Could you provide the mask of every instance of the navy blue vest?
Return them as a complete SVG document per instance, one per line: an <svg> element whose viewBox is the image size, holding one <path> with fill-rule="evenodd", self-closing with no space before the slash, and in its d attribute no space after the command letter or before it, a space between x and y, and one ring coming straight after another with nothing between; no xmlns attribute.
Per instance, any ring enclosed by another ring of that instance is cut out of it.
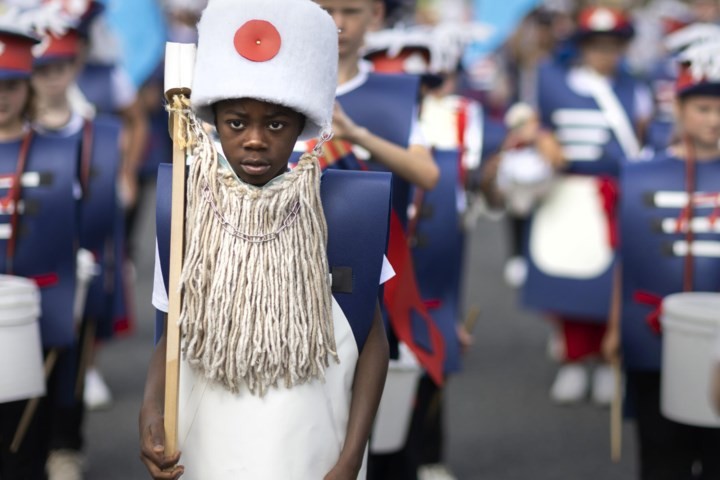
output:
<svg viewBox="0 0 720 480"><path fill-rule="evenodd" d="M378 299L379 283L388 234L391 190L390 175L383 173L328 170L322 176L321 197L328 227L328 260L333 279L333 295L345 314L352 329L359 351L363 348L371 328ZM158 249L166 289L169 284L169 260L172 181L172 165L162 164L158 172L156 213ZM164 315L158 315L156 319L156 341L163 330Z"/></svg>
<svg viewBox="0 0 720 480"><path fill-rule="evenodd" d="M685 257L677 254L678 242L685 242L685 233L678 233L675 227L686 201L681 200L685 193L685 163L664 153L652 161L626 165L622 170L621 231L621 247L620 252L623 268L623 284L622 335L624 363L628 369L658 371L661 364L661 338L651 330L646 321L647 317L657 307L652 305L652 296L659 302L664 296L683 291L684 265ZM712 162L697 163L697 192L714 194L716 199L702 200L701 194L696 194L695 218L708 218L718 211L717 197L720 192L720 159ZM694 291L720 291L720 258L694 255ZM720 242L720 233L695 233L695 241ZM668 198L668 193L676 195L676 199Z"/></svg>
<svg viewBox="0 0 720 480"><path fill-rule="evenodd" d="M76 181L76 170L78 155L78 142L73 139L50 138L35 134L29 149L23 182L24 186L21 193L21 209L17 224L16 250L11 262L8 256L8 243L7 234L0 239L0 272L33 278L41 288L42 311L41 318L41 332L44 347L67 347L75 341L73 309L75 289L76 249L78 234L78 208L73 189ZM0 174L6 181L0 190L0 197L8 195L9 179L15 176L21 142L0 143ZM11 216L4 209L0 215L0 226L11 231ZM31 177L35 177L39 182L33 185Z"/></svg>
<svg viewBox="0 0 720 480"><path fill-rule="evenodd" d="M611 129L596 118L601 113L597 104L593 98L579 95L569 87L567 80L568 68L555 63L550 62L541 65L538 74L538 82L539 107L542 123L556 133L563 147L575 147L596 148L600 153L595 160L576 161L569 157L568 173L617 176L620 164L624 158L624 154ZM634 106L637 81L628 74L620 72L614 80L613 89L632 124L635 117ZM568 111L579 113L593 111L598 113L582 120L589 124L571 123L572 118L562 114ZM587 128L593 132L592 139L572 137L572 129L578 127ZM604 136L606 142L600 142Z"/></svg>
<svg viewBox="0 0 720 480"><path fill-rule="evenodd" d="M418 222L411 242L415 271L421 295L434 321L442 333L445 340L445 373L453 373L461 370L461 358L457 330L460 314L460 294L464 245L464 237L461 220L457 208L457 196L459 184L459 164L460 152L456 150L434 150L434 158L440 170L440 179L437 186L432 190L424 193L423 200L418 212Z"/></svg>
<svg viewBox="0 0 720 480"><path fill-rule="evenodd" d="M368 129L374 134L403 148L407 148L414 119L412 113L417 110L419 95L419 77L407 75L392 75L369 73L366 82L352 91L337 97L337 100L347 114L355 123ZM407 210L410 200L410 184L399 176L392 175L392 205L404 225L407 221ZM347 170L358 170L362 168L352 153L331 166L331 168ZM367 169L375 171L389 171L381 164L374 161L366 162ZM295 152L290 163L297 163L302 152Z"/></svg>
<svg viewBox="0 0 720 480"><path fill-rule="evenodd" d="M116 223L114 212L118 209L118 193L116 187L118 172L121 163L119 142L120 124L115 118L106 116L95 119L92 123L92 149L89 166L81 165L81 171L89 167L89 174L87 187L83 192L83 199L81 209L81 228L80 243L82 247L95 251L101 248L109 237L113 237ZM83 132L76 134L82 139Z"/></svg>

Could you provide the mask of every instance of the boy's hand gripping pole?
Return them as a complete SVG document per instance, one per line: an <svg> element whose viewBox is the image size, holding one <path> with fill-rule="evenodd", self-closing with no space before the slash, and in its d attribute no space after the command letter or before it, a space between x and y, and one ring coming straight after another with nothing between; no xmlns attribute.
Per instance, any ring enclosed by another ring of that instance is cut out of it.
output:
<svg viewBox="0 0 720 480"><path fill-rule="evenodd" d="M192 44L184 44L168 42L166 46L165 75L165 95L170 107L170 133L173 140L172 210L171 223L171 236L168 293L169 297L169 305L166 330L166 360L164 410L165 434L165 455L174 455L178 449L178 412L180 341L179 321L182 299L180 289L180 279L183 266L186 177L186 169L188 149L187 126L181 110L189 109L189 100L191 91L196 47Z"/></svg>

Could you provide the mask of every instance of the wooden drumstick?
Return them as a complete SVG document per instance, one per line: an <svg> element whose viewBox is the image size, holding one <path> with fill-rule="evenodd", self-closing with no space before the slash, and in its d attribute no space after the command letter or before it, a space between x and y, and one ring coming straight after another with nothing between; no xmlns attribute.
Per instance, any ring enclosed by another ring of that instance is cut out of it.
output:
<svg viewBox="0 0 720 480"><path fill-rule="evenodd" d="M619 360L615 360L611 362L615 383L615 390L611 406L611 460L616 463L620 462L622 455L622 417L623 393L622 368Z"/></svg>
<svg viewBox="0 0 720 480"><path fill-rule="evenodd" d="M481 313L480 308L476 306L472 306L467 314L463 325L465 329L468 333L472 333L479 319Z"/></svg>
<svg viewBox="0 0 720 480"><path fill-rule="evenodd" d="M40 401L42 397L37 397L28 401L22 415L12 442L10 448L10 450L13 454L18 452L32 421ZM58 351L55 349L51 349L44 362L44 375L46 383L56 364L58 356Z"/></svg>

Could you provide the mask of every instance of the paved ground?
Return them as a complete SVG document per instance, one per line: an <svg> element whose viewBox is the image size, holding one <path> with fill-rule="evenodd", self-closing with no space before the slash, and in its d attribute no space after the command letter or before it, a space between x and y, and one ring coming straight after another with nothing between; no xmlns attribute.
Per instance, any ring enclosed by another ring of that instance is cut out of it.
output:
<svg viewBox="0 0 720 480"><path fill-rule="evenodd" d="M469 250L467 304L482 307L482 316L476 330L476 347L467 355L465 372L452 380L448 388L449 416L448 462L460 480L629 480L635 477L634 443L631 428L625 428L623 459L619 465L609 461L609 412L589 405L566 408L554 407L546 396L555 368L544 352L549 328L537 317L519 312L515 304L515 295L502 281L501 272L504 253L504 233L501 224L483 221L468 243ZM147 207L143 219L138 252L136 292L139 305L139 325L134 336L107 346L100 356L100 364L116 397L112 410L90 414L87 429L89 480L131 480L148 478L138 458L137 433L137 418L147 363L152 346L152 313L150 306L153 259L153 207Z"/></svg>

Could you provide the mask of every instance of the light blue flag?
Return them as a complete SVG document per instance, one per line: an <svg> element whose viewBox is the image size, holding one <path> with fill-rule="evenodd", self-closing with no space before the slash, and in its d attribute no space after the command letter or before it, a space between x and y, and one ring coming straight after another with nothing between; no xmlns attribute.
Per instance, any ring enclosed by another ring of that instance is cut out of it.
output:
<svg viewBox="0 0 720 480"><path fill-rule="evenodd" d="M147 80L156 68L163 57L166 39L166 29L163 12L157 0L102 0L106 7L105 15L109 23L120 42L123 54L122 63L135 85L139 87Z"/></svg>
<svg viewBox="0 0 720 480"><path fill-rule="evenodd" d="M475 21L491 25L494 29L493 33L487 40L470 45L467 49L463 64L468 65L492 52L502 45L515 30L527 13L540 4L542 0L474 0L473 17Z"/></svg>

